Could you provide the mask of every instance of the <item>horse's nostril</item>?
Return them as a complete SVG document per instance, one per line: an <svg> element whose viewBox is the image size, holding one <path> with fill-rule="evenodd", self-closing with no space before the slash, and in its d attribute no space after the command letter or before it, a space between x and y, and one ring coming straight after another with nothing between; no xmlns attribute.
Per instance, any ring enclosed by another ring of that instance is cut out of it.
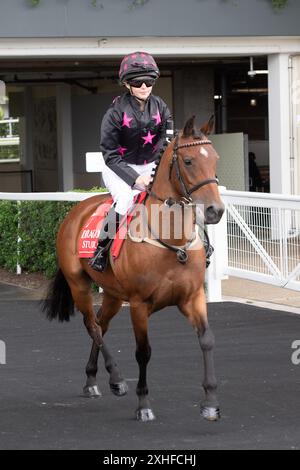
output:
<svg viewBox="0 0 300 470"><path fill-rule="evenodd" d="M220 220L222 216L224 211L224 207L211 205L212 206L207 207L205 213L206 219L206 223L216 223Z"/></svg>
<svg viewBox="0 0 300 470"><path fill-rule="evenodd" d="M211 215L212 216L217 214L217 212L214 206L209 206L208 208L207 206L206 213L207 215Z"/></svg>

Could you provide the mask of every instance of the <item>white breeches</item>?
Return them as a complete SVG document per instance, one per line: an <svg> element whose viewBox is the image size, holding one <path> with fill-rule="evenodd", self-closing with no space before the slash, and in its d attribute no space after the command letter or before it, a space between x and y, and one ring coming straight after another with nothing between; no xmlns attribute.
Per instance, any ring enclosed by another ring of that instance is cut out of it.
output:
<svg viewBox="0 0 300 470"><path fill-rule="evenodd" d="M127 212L132 205L135 196L141 192L141 190L133 189L114 172L110 168L105 165L102 172L102 177L105 185L109 191L115 203L115 211L123 216ZM155 161L150 163L141 165L127 164L136 171L139 175L150 174L156 166Z"/></svg>

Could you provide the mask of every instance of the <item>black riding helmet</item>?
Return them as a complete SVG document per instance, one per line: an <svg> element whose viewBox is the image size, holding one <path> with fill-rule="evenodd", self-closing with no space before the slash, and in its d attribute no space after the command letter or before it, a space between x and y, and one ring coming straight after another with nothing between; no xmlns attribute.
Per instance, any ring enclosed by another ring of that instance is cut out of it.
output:
<svg viewBox="0 0 300 470"><path fill-rule="evenodd" d="M122 83L126 81L134 78L143 77L148 77L156 79L160 76L160 72L158 67L154 59L151 55L146 52L135 52L125 56L122 61L120 66L119 75L120 80Z"/></svg>

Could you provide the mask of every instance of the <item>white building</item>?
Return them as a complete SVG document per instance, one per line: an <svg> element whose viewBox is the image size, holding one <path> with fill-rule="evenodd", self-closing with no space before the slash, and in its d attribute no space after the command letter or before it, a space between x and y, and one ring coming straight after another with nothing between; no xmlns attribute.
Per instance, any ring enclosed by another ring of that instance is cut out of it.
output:
<svg viewBox="0 0 300 470"><path fill-rule="evenodd" d="M41 1L39 6L34 8L17 0L2 0L0 21L0 79L6 86L6 99L0 96L0 106L7 104L9 117L19 118L20 162L0 160L0 187L2 191L31 191L30 173L35 191L62 190L99 185L99 176L85 173L85 152L99 150L99 131L101 119L113 97L122 92L117 82L117 69L122 56L135 50L146 50L154 55L161 69L162 75L155 92L164 98L173 112L176 127L180 128L190 115L197 114L199 125L215 112L217 122L214 142L221 156L221 161L218 173L222 184L232 189L248 189L248 150L254 151L268 191L268 177L271 192L300 194L300 3L292 0L280 11L274 11L271 0L239 0L235 2L186 0L152 0L137 2L132 0L98 1L94 7L89 0L70 0L66 2Z"/></svg>

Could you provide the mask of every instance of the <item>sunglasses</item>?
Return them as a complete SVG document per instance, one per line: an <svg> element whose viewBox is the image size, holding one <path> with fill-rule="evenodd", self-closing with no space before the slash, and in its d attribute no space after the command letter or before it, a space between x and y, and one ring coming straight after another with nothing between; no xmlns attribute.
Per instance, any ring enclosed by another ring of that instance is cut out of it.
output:
<svg viewBox="0 0 300 470"><path fill-rule="evenodd" d="M145 78L143 79L136 79L128 80L127 83L131 86L135 87L136 88L140 88L144 83L146 86L147 87L152 87L155 83L156 80L152 78Z"/></svg>

